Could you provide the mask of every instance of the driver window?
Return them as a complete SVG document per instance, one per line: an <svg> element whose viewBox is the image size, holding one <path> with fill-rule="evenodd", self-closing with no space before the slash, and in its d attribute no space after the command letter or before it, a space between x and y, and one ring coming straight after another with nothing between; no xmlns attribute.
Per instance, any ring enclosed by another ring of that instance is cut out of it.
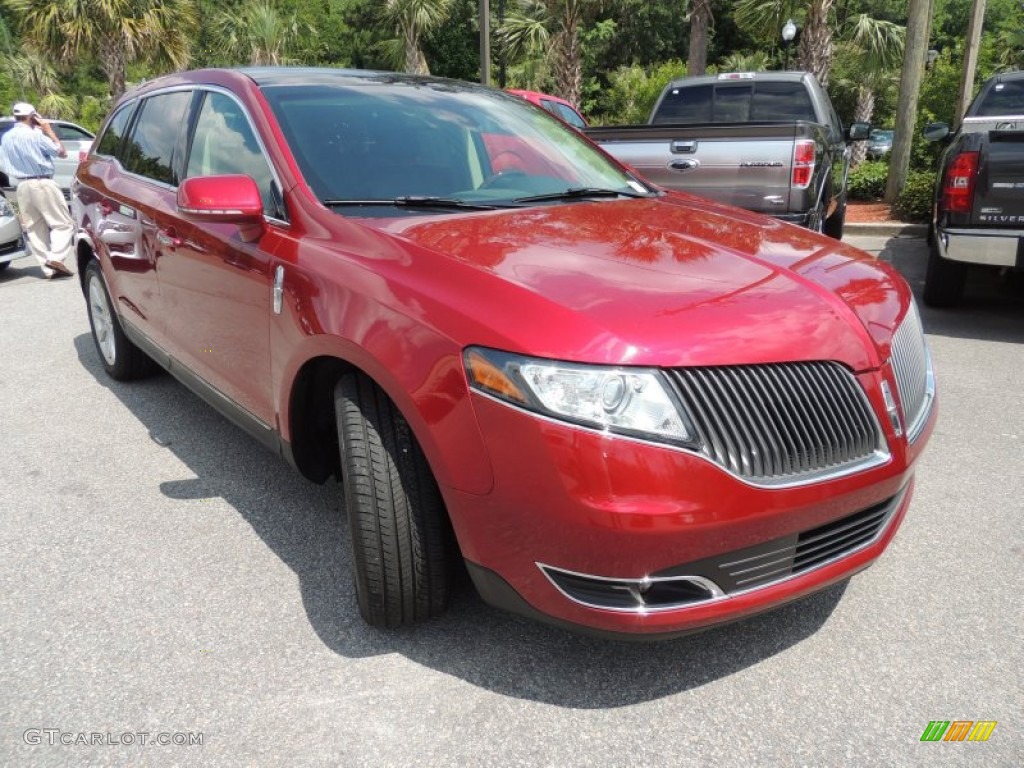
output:
<svg viewBox="0 0 1024 768"><path fill-rule="evenodd" d="M197 121L185 177L231 174L244 174L254 179L260 191L265 215L281 218L273 190L273 177L268 162L262 153L246 114L238 103L221 93L208 92Z"/></svg>

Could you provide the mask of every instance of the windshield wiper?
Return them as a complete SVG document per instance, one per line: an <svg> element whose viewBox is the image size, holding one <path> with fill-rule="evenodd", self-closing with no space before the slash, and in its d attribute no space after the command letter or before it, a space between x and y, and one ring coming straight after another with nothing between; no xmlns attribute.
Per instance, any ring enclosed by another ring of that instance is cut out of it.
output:
<svg viewBox="0 0 1024 768"><path fill-rule="evenodd" d="M384 199L367 199L363 200L353 199L329 199L320 201L323 205L331 207L357 206L394 206L432 208L450 208L466 210L493 210L500 206L490 204L469 202L455 198L448 198L436 196L401 196L396 198Z"/></svg>
<svg viewBox="0 0 1024 768"><path fill-rule="evenodd" d="M578 199L602 197L617 197L621 196L635 198L649 197L649 194L634 191L610 189L595 187L576 187L557 192L514 198L514 202L520 203Z"/></svg>

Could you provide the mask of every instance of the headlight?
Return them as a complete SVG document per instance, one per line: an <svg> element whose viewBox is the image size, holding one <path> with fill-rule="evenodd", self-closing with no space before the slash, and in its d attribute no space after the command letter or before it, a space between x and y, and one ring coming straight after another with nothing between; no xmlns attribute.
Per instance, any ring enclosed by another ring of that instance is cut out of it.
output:
<svg viewBox="0 0 1024 768"><path fill-rule="evenodd" d="M537 413L589 427L665 442L694 446L695 433L660 372L656 369L597 366L530 358L478 347L465 350L464 359L469 385L477 390Z"/></svg>
<svg viewBox="0 0 1024 768"><path fill-rule="evenodd" d="M4 196L0 192L0 216L14 215L13 211L9 203Z"/></svg>

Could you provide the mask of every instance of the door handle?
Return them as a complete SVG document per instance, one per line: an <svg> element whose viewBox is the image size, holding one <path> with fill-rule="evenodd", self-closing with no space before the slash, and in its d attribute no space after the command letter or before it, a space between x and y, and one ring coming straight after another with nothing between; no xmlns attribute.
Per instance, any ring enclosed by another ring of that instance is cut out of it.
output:
<svg viewBox="0 0 1024 768"><path fill-rule="evenodd" d="M686 173L685 172L696 170L700 164L698 160L694 159L682 159L672 161L668 164L668 168L674 171Z"/></svg>

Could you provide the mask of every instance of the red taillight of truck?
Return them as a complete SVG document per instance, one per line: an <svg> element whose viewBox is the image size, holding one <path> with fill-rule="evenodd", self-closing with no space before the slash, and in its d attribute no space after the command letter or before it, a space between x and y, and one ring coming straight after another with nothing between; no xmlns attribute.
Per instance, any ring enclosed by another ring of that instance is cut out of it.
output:
<svg viewBox="0 0 1024 768"><path fill-rule="evenodd" d="M943 179L941 207L943 211L953 213L971 213L980 153L976 151L964 151L955 156L948 166Z"/></svg>
<svg viewBox="0 0 1024 768"><path fill-rule="evenodd" d="M816 154L816 149L814 140L797 140L794 147L791 187L796 188L805 188L809 186L814 173Z"/></svg>

